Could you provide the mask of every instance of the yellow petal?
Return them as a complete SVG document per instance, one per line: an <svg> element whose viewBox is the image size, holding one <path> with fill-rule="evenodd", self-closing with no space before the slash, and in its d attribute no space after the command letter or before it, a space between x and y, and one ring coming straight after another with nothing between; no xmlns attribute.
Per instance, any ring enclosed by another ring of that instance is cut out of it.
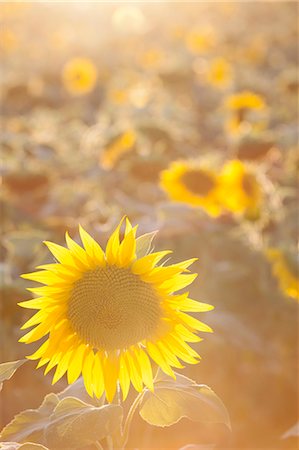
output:
<svg viewBox="0 0 299 450"><path fill-rule="evenodd" d="M62 293L62 288L58 286L41 286L43 287L31 288L27 288L27 290L35 294L43 296L51 296L54 294L58 294ZM69 284L65 284L65 286L63 288L63 294L66 295L71 290L72 286Z"/></svg>
<svg viewBox="0 0 299 450"><path fill-rule="evenodd" d="M93 384L94 392L96 397L99 398L101 397L104 391L105 386L104 385L104 379L102 362L103 356L99 351L95 355L93 373Z"/></svg>
<svg viewBox="0 0 299 450"><path fill-rule="evenodd" d="M93 373L94 359L95 361L93 350L92 350L88 348L85 354L85 355L82 366L82 374L85 388L88 393L92 398L93 396Z"/></svg>
<svg viewBox="0 0 299 450"><path fill-rule="evenodd" d="M124 357L124 353L121 353L120 358L120 359L119 380L123 395L123 401L125 401L129 392L130 382L129 370L127 366L126 358Z"/></svg>
<svg viewBox="0 0 299 450"><path fill-rule="evenodd" d="M184 288L192 283L198 275L196 274L179 274L171 279L166 281L159 286L160 289L167 292L173 292L178 291Z"/></svg>
<svg viewBox="0 0 299 450"><path fill-rule="evenodd" d="M70 237L67 231L65 237L66 238L66 242L71 253L75 261L77 266L82 268L85 269L89 267L89 262L86 253L83 248L72 239Z"/></svg>
<svg viewBox="0 0 299 450"><path fill-rule="evenodd" d="M182 312L177 312L177 317L184 323L191 328L195 330L206 332L213 332L212 328L195 318L189 315Z"/></svg>
<svg viewBox="0 0 299 450"><path fill-rule="evenodd" d="M38 271L36 272L24 274L21 275L22 278L30 280L49 285L52 284L59 284L63 283L63 278L53 273L46 271Z"/></svg>
<svg viewBox="0 0 299 450"><path fill-rule="evenodd" d="M106 250L106 258L109 264L114 265L116 262L117 264L119 248L120 245L119 234L121 226L125 217L126 216L124 216L115 230L110 237L107 243Z"/></svg>
<svg viewBox="0 0 299 450"><path fill-rule="evenodd" d="M50 360L44 372L45 375L54 367L58 364L63 355L62 351L60 351L58 352L50 358Z"/></svg>
<svg viewBox="0 0 299 450"><path fill-rule="evenodd" d="M41 309L48 305L50 303L50 299L48 299L45 297L39 297L41 298L36 298L29 300L23 301L18 303L18 305L24 308L35 309Z"/></svg>
<svg viewBox="0 0 299 450"><path fill-rule="evenodd" d="M126 235L132 230L132 226L129 219L126 217L126 222L125 235Z"/></svg>
<svg viewBox="0 0 299 450"><path fill-rule="evenodd" d="M172 378L176 379L174 372L166 361L158 347L150 342L147 342L146 345L147 350L150 356L156 363L166 374L171 376Z"/></svg>
<svg viewBox="0 0 299 450"><path fill-rule="evenodd" d="M46 340L32 355L28 356L27 355L27 359L34 360L36 360L42 357L45 353L49 345L49 340Z"/></svg>
<svg viewBox="0 0 299 450"><path fill-rule="evenodd" d="M47 316L43 308L42 310L40 310L36 313L27 321L22 325L21 330L26 329L34 325L41 323Z"/></svg>
<svg viewBox="0 0 299 450"><path fill-rule="evenodd" d="M50 361L50 358L46 357L47 358L41 358L36 367L36 369L38 369L46 364Z"/></svg>
<svg viewBox="0 0 299 450"><path fill-rule="evenodd" d="M162 283L166 280L168 280L175 275L176 275L182 272L182 268L169 266L167 267L157 267L153 269L150 273L146 274L143 275L143 280L152 283L157 283L161 284Z"/></svg>
<svg viewBox="0 0 299 450"><path fill-rule="evenodd" d="M203 340L195 334L189 330L183 325L182 324L178 324L175 328L175 330L179 336L180 336L187 342L199 342Z"/></svg>
<svg viewBox="0 0 299 450"><path fill-rule="evenodd" d="M28 344L37 341L48 333L52 325L53 324L49 321L45 321L45 322L40 324L19 339L19 342L23 342Z"/></svg>
<svg viewBox="0 0 299 450"><path fill-rule="evenodd" d="M184 367L177 358L174 353L170 351L168 347L161 341L157 342L157 346L158 346L165 359L168 363L170 365L173 367L178 368L184 368Z"/></svg>
<svg viewBox="0 0 299 450"><path fill-rule="evenodd" d="M138 361L134 353L128 350L127 351L124 355L127 361L128 366L129 370L130 378L134 387L137 391L137 392L141 392L143 388L142 380L141 371Z"/></svg>
<svg viewBox="0 0 299 450"><path fill-rule="evenodd" d="M81 225L79 225L79 231L81 239L87 254L98 264L102 266L105 262L105 256L104 252L99 244L85 231Z"/></svg>
<svg viewBox="0 0 299 450"><path fill-rule="evenodd" d="M104 373L105 389L108 402L110 402L111 403L114 397L116 391L117 383L119 372L119 359L115 352L111 352L104 360Z"/></svg>
<svg viewBox="0 0 299 450"><path fill-rule="evenodd" d="M80 375L82 371L83 359L87 348L85 344L81 344L74 352L71 358L68 369L67 375L68 383L71 384L75 382L78 378Z"/></svg>
<svg viewBox="0 0 299 450"><path fill-rule="evenodd" d="M200 356L185 342L179 339L175 336L171 335L172 336L168 336L164 343L173 353L185 362L189 363L190 364L196 364L199 362Z"/></svg>
<svg viewBox="0 0 299 450"><path fill-rule="evenodd" d="M204 303L188 298L189 293L184 293L186 294L169 296L167 299L167 303L172 307L176 309L178 309L182 311L197 312L204 312L209 311L214 309L215 308L211 305Z"/></svg>
<svg viewBox="0 0 299 450"><path fill-rule="evenodd" d="M128 234L126 234L121 244L120 243L119 254L119 260L121 267L125 267L133 261L136 256L135 254L136 250L136 242L135 235L136 229L132 229Z"/></svg>
<svg viewBox="0 0 299 450"><path fill-rule="evenodd" d="M185 270L196 261L199 259L197 258L194 258L187 260L174 264L171 265L171 267L178 267L182 269L183 270Z"/></svg>
<svg viewBox="0 0 299 450"><path fill-rule="evenodd" d="M56 369L54 376L53 375L52 385L56 383L66 372L68 368L68 365L73 353L73 348L67 352L65 353L59 362Z"/></svg>
<svg viewBox="0 0 299 450"><path fill-rule="evenodd" d="M69 250L57 244L48 241L44 241L44 243L48 248L55 258L55 259L61 263L66 264L70 266L74 266L74 261Z"/></svg>
<svg viewBox="0 0 299 450"><path fill-rule="evenodd" d="M133 263L132 267L132 271L134 274L141 275L145 273L147 273L152 270L157 263L165 256L173 252L171 251L162 251L160 252L152 253L145 256L139 259Z"/></svg>
<svg viewBox="0 0 299 450"><path fill-rule="evenodd" d="M143 382L148 389L152 391L154 390L153 383L153 379L152 368L151 363L148 356L145 351L141 348L136 348L135 351L136 356L138 360L141 370L142 378Z"/></svg>

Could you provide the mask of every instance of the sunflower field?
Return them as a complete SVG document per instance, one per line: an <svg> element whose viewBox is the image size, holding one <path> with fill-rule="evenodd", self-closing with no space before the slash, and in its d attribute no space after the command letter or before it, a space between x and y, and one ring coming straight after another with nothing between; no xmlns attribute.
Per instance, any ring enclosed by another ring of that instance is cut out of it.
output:
<svg viewBox="0 0 299 450"><path fill-rule="evenodd" d="M0 1L1 111L1 156L0 441L0 450L111 450L116 449L159 450L299 449L298 334L299 274L298 243L299 220L298 195L298 2L288 1L197 1L193 2L163 1L53 1Z"/></svg>

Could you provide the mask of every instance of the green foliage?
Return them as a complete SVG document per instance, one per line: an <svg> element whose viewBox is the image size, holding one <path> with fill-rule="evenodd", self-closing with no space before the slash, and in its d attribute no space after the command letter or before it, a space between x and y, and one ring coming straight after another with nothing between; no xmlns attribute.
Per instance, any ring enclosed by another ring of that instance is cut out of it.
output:
<svg viewBox="0 0 299 450"><path fill-rule="evenodd" d="M136 243L136 252L137 258L140 258L144 256L149 253L152 246L152 243L157 233L157 231L152 231L154 232L147 233L137 238Z"/></svg>
<svg viewBox="0 0 299 450"><path fill-rule="evenodd" d="M11 440L23 443L29 441L40 443L44 443L44 430L47 426L50 419L49 419L55 408L59 402L59 397L55 394L51 393L46 396L39 408L35 409L29 409L22 412L15 416L15 417L2 431L0 437L3 441Z"/></svg>
<svg viewBox="0 0 299 450"><path fill-rule="evenodd" d="M67 448L76 448L80 449L84 446L91 444L113 434L120 426L122 415L122 407L118 405L112 404L104 405L100 407L95 407L85 403L80 400L73 397L67 397L59 402L50 418L50 422L45 431L45 437L47 444L51 447L64 449Z"/></svg>
<svg viewBox="0 0 299 450"><path fill-rule="evenodd" d="M13 361L0 364L0 392L1 390L3 385L3 381L10 379L14 374L16 370L26 362L26 361L27 360L23 359L21 360Z"/></svg>
<svg viewBox="0 0 299 450"><path fill-rule="evenodd" d="M194 381L180 374L176 374L176 381L165 375L159 370L154 386L155 392L146 391L141 400L139 413L144 420L152 425L163 427L172 425L176 423L184 417L188 418L194 421L201 422L223 423L230 429L230 421L228 413L224 405L218 396L207 386L198 384Z"/></svg>
<svg viewBox="0 0 299 450"><path fill-rule="evenodd" d="M5 443L0 443L0 449L3 450L49 450L48 448L40 444L36 444L31 442L27 442L23 444L21 444L14 442L3 442Z"/></svg>
<svg viewBox="0 0 299 450"><path fill-rule="evenodd" d="M52 448L59 448L64 449L68 448L79 449L86 445L102 439L114 433L120 426L122 415L122 406L111 404L98 407L88 404L74 397L67 397L60 400L56 394L49 394L45 398L41 406L35 410L26 410L19 414L2 430L1 437L2 440L12 440L20 442L25 442L30 441L43 444Z"/></svg>

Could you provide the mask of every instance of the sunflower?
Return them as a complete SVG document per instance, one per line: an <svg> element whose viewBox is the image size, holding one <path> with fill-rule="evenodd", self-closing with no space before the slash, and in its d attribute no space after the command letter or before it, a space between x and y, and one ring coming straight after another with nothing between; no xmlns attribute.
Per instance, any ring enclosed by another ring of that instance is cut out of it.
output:
<svg viewBox="0 0 299 450"><path fill-rule="evenodd" d="M193 161L177 161L172 163L168 169L161 172L161 180L160 184L162 188L169 196L172 200L185 203L193 206L194 207L201 207L212 216L218 216L221 212L221 207L219 195L220 186L216 174L212 171L204 167Z"/></svg>
<svg viewBox="0 0 299 450"><path fill-rule="evenodd" d="M243 91L238 93L230 95L225 102L225 106L229 109L234 110L255 109L260 110L265 108L265 103L262 97L254 92L248 91Z"/></svg>
<svg viewBox="0 0 299 450"><path fill-rule="evenodd" d="M272 265L272 270L273 274L278 280L281 291L286 295L295 299L299 300L299 283L298 264L297 260L295 263L286 256L283 251L273 248L269 248L266 253L267 258Z"/></svg>
<svg viewBox="0 0 299 450"><path fill-rule="evenodd" d="M263 118L261 114L267 108L264 99L259 95L250 91L243 91L227 97L224 103L225 108L230 111L230 115L225 124L225 128L228 133L232 135L246 134L249 130L262 131L266 126L265 118Z"/></svg>
<svg viewBox="0 0 299 450"><path fill-rule="evenodd" d="M216 43L216 37L215 33L213 29L209 27L202 29L197 28L193 29L186 34L185 39L185 44L188 50L193 53L197 54L206 53L210 51L214 47Z"/></svg>
<svg viewBox="0 0 299 450"><path fill-rule="evenodd" d="M103 168L108 170L112 169L121 158L123 156L127 153L133 150L137 137L135 132L131 128L123 133L114 138L107 146L101 155L99 160L100 164Z"/></svg>
<svg viewBox="0 0 299 450"><path fill-rule="evenodd" d="M158 264L171 251L163 251L146 254L142 249L142 237L136 239L136 228L126 219L124 238L120 239L122 220L107 242L106 251L79 225L79 230L84 249L66 234L67 249L49 241L45 243L58 262L37 267L40 271L23 275L24 278L42 283L47 286L28 289L39 297L18 304L23 307L39 310L22 326L22 330L34 326L19 342L30 343L45 338L36 352L27 358L39 361L37 368L46 365L45 374L56 366L53 378L53 385L66 373L69 385L82 374L86 389L90 396L94 395L98 398L105 392L109 403L113 400L119 382L125 400L131 383L139 393L144 385L153 391L152 359L167 374L175 378L173 367L182 368L181 361L195 365L200 357L188 343L201 341L195 333L199 331L212 332L208 326L186 313L186 311L198 312L210 310L214 307L188 298L188 293L174 293L186 287L196 278L197 274L190 274L187 269L196 259L170 265Z"/></svg>
<svg viewBox="0 0 299 450"><path fill-rule="evenodd" d="M97 78L97 70L94 64L89 59L85 58L73 58L65 64L62 75L64 84L67 91L74 95L83 95L93 90L95 86Z"/></svg>
<svg viewBox="0 0 299 450"><path fill-rule="evenodd" d="M227 87L230 83L232 78L232 71L231 66L228 61L223 58L217 58L212 60L211 64L208 70L206 75L207 77L207 81L212 85L219 88L223 88Z"/></svg>
<svg viewBox="0 0 299 450"><path fill-rule="evenodd" d="M255 218L258 213L262 198L262 190L254 174L239 160L230 160L223 167L220 175L221 183L221 193L223 206L228 210L234 213L244 213L249 217Z"/></svg>

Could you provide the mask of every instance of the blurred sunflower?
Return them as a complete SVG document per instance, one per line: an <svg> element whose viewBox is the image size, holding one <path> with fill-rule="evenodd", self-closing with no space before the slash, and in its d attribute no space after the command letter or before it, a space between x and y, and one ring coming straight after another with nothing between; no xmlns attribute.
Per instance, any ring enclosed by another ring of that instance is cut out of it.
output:
<svg viewBox="0 0 299 450"><path fill-rule="evenodd" d="M151 48L143 53L139 58L141 66L146 70L154 69L159 68L159 67L164 60L165 62L165 56L163 52L163 51L158 48Z"/></svg>
<svg viewBox="0 0 299 450"><path fill-rule="evenodd" d="M122 156L127 153L133 150L137 137L134 131L130 129L118 136L110 142L103 152L100 156L100 165L104 168L108 170L112 169Z"/></svg>
<svg viewBox="0 0 299 450"><path fill-rule="evenodd" d="M224 104L225 108L230 111L230 117L226 120L225 127L227 133L233 136L242 134L246 135L250 131L260 132L264 130L267 122L261 114L267 108L264 99L259 95L250 91L243 91L226 97Z"/></svg>
<svg viewBox="0 0 299 450"><path fill-rule="evenodd" d="M193 29L188 32L185 37L185 44L188 50L193 53L198 54L202 53L206 53L212 49L215 45L216 41L216 36L214 30L211 28L205 27L207 28L201 28Z"/></svg>
<svg viewBox="0 0 299 450"><path fill-rule="evenodd" d="M73 58L66 63L63 69L62 76L64 85L68 92L74 95L83 95L93 90L96 84L97 78L97 70L95 66L92 61L86 58Z"/></svg>
<svg viewBox="0 0 299 450"><path fill-rule="evenodd" d="M108 241L105 252L81 226L79 230L84 249L66 234L68 249L50 242L45 243L59 263L40 266L41 271L24 275L22 277L48 285L29 289L40 297L19 303L22 307L40 310L23 325L22 329L35 327L19 340L28 344L47 336L43 344L29 359L40 360L37 367L47 364L45 374L57 365L52 383L56 382L67 372L68 383L72 383L82 374L87 393L98 398L105 392L109 402L113 401L118 380L125 400L131 381L137 391L141 391L144 385L153 390L152 364L149 357L167 374L175 378L172 367L183 367L178 358L187 363L196 364L200 356L186 343L201 341L195 333L199 330L208 332L212 331L208 326L189 315L184 311L211 311L212 306L189 299L188 293L174 294L186 287L196 278L197 274L189 274L187 269L196 259L166 266L157 264L171 251L148 253L140 250L140 238L136 239L136 228L126 219L124 238L120 239L122 220Z"/></svg>
<svg viewBox="0 0 299 450"><path fill-rule="evenodd" d="M230 64L223 58L217 58L212 61L210 66L207 71L207 81L212 85L220 88L224 88L228 86L231 81L232 77L232 69Z"/></svg>
<svg viewBox="0 0 299 450"><path fill-rule="evenodd" d="M267 260L268 259L272 266L272 271L273 275L277 278L281 290L285 295L293 298L299 300L299 284L298 261L293 261L287 257L285 253L279 249L271 248L266 251Z"/></svg>
<svg viewBox="0 0 299 450"><path fill-rule="evenodd" d="M262 190L254 174L239 160L230 160L223 167L220 175L221 183L221 196L224 207L228 210L234 213L242 213L246 214L248 218L256 218L258 214L262 198Z"/></svg>
<svg viewBox="0 0 299 450"><path fill-rule="evenodd" d="M193 161L176 161L171 164L169 168L161 172L160 180L160 184L162 188L169 196L171 200L188 204L194 207L200 207L212 216L218 216L221 212L220 196L219 195L220 189L218 177L213 171L204 167Z"/></svg>
<svg viewBox="0 0 299 450"><path fill-rule="evenodd" d="M229 109L233 110L256 109L260 110L265 108L265 103L262 97L259 95L250 91L243 91L238 93L229 95L225 101L225 106Z"/></svg>
<svg viewBox="0 0 299 450"><path fill-rule="evenodd" d="M17 36L13 31L6 27L5 29L4 27L0 29L0 50L4 53L8 53L14 51L19 45L19 40Z"/></svg>

